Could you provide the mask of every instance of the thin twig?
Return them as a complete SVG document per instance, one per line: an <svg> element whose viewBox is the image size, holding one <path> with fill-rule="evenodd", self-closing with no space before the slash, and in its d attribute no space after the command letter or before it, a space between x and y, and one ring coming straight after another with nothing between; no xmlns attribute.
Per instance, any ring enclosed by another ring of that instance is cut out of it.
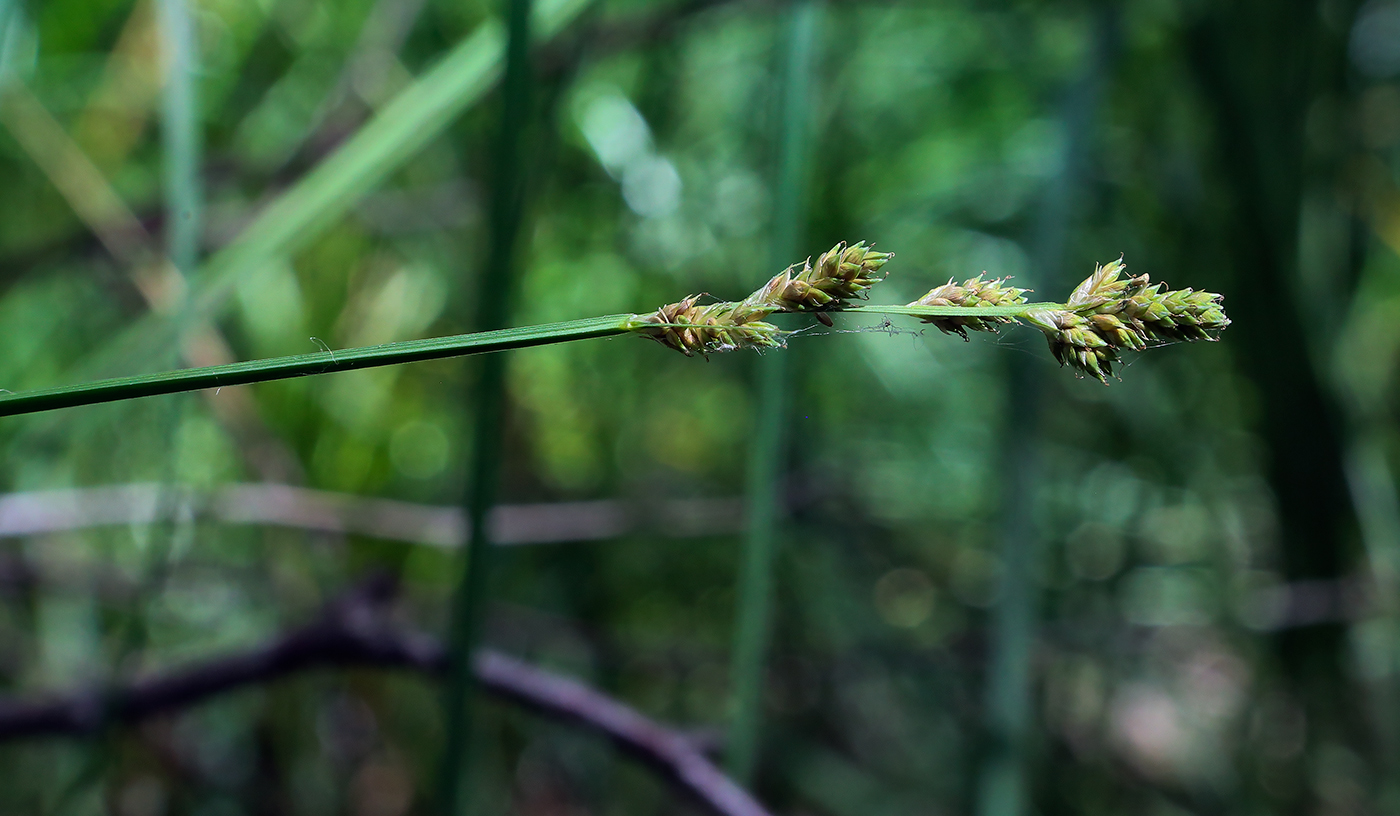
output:
<svg viewBox="0 0 1400 816"><path fill-rule="evenodd" d="M330 606L319 620L263 646L112 688L91 690L43 700L0 699L0 742L44 736L86 736L115 725L130 725L200 703L212 697L251 685L268 683L297 672L326 667L402 668L440 675L447 665L443 644L429 635L389 623L382 607L393 587L378 581ZM576 680L555 674L492 650L478 650L473 663L473 675L484 691L534 710L547 717L572 722L609 738L623 751L644 762L719 816L765 816L769 811L710 762L688 735L653 721L632 708Z"/></svg>

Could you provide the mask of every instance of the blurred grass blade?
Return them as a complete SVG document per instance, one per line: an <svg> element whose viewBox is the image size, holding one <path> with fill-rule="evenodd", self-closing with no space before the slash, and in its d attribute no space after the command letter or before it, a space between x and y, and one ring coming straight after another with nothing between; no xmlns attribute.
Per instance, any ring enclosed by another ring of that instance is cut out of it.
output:
<svg viewBox="0 0 1400 816"><path fill-rule="evenodd" d="M168 47L154 48L151 43L164 40L161 3L142 1L133 4L105 59L100 80L87 94L83 109L72 119L71 130L74 140L105 173L123 166L143 141L148 120L159 103L165 75L171 67L163 52L174 51Z"/></svg>
<svg viewBox="0 0 1400 816"><path fill-rule="evenodd" d="M180 272L188 274L197 264L203 223L201 178L202 148L200 121L197 98L195 36L187 0L158 0L166 73L162 98L162 138L165 196L165 235L168 258Z"/></svg>
<svg viewBox="0 0 1400 816"><path fill-rule="evenodd" d="M465 509L472 538L459 554L449 625L449 668L444 705L446 740L440 772L439 800L442 816L476 812L481 798L471 796L481 763L472 660L482 628L491 582L494 532L487 518L496 500L501 464L505 386L504 358L494 355L482 361L472 397L474 405L472 458L466 488ZM490 216L491 232L487 262L477 269L474 326L479 330L493 330L508 324L511 296L520 265L517 252L524 213L524 164L531 107L530 20L531 0L502 0L508 24L506 65L502 91L502 107L494 153Z"/></svg>
<svg viewBox="0 0 1400 816"><path fill-rule="evenodd" d="M1002 571L998 602L992 610L984 708L985 752L976 773L975 816L1021 816L1038 811L1031 799L1035 718L1033 659L1040 616L1041 588L1035 574L1046 545L1036 511L1044 471L1039 454L1047 396L1040 374L1025 355L1010 356L1005 424L1001 433L1004 480L999 536ZM1065 247L1078 202L1077 189L1084 185L1094 124L1110 55L1115 11L1104 5L1095 16L1093 46L1087 51L1081 76L1072 85L1061 107L1066 137L1056 172L1044 194L1033 240L1033 267L1043 277L1029 280L1030 285L1058 286L1064 275Z"/></svg>
<svg viewBox="0 0 1400 816"><path fill-rule="evenodd" d="M211 317L222 305L235 287L260 273L271 261L307 246L347 212L358 201L439 134L465 109L477 101L498 79L504 48L504 37L500 23L491 20L453 49L442 61L398 95L335 152L261 212L234 241L215 254L192 275L192 289L187 317L191 322ZM81 370L90 374L119 361L145 360L175 340L176 324L158 315L147 315ZM534 28L542 40L554 35L577 16L589 0L546 0L539 5Z"/></svg>
<svg viewBox="0 0 1400 816"><path fill-rule="evenodd" d="M0 81L0 120L19 145L108 252L120 262L131 265L139 263L147 237L144 227L116 193L101 172L18 77Z"/></svg>
<svg viewBox="0 0 1400 816"><path fill-rule="evenodd" d="M483 353L628 333L633 330L633 315L612 315L557 323L395 343L337 351L329 351L95 381L77 385L0 396L0 417L210 388L216 388L343 371Z"/></svg>
<svg viewBox="0 0 1400 816"><path fill-rule="evenodd" d="M152 310L161 315L170 315L177 311L186 288L184 276L154 251L152 237L93 162L25 85L17 79L0 85L0 120L30 158L112 257L124 266L132 283Z"/></svg>
<svg viewBox="0 0 1400 816"><path fill-rule="evenodd" d="M13 78L18 69L17 65L22 38L25 27L25 20L17 0L0 0L0 89L3 89L5 83Z"/></svg>
<svg viewBox="0 0 1400 816"><path fill-rule="evenodd" d="M788 400L788 354L769 354L758 360L759 390L755 436L750 454L747 487L748 529L740 572L731 675L734 710L725 765L737 781L746 785L753 777L758 751L767 650L772 610L773 559L777 541L783 465L787 443L784 424ZM797 255L804 218L811 87L819 10L814 0L796 0L790 9L782 29L780 80L781 116L779 124L776 208L770 253L771 268L781 268Z"/></svg>

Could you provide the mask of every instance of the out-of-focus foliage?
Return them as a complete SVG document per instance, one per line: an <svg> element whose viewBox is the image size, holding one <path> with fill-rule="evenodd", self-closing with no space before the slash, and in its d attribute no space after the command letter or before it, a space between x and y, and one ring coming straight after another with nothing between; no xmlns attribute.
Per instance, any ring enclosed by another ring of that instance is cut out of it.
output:
<svg viewBox="0 0 1400 816"><path fill-rule="evenodd" d="M1125 5L1017 0L831 0L824 5L806 246L865 239L896 253L876 299L901 304L951 277L1010 276L1051 298L1119 254L1155 280L1223 292L1235 326L1220 341L1132 355L1111 388L1058 370L1037 333L1023 328L965 343L918 325L837 318L837 332L793 339L792 443L759 795L781 813L865 814L972 813L984 756L991 616L1002 602L1004 499L1011 456L1033 457L1034 641L1027 764L1034 810L1045 813L1380 813L1400 808L1400 511L1394 483L1400 332L1400 2L1139 0ZM650 309L696 291L735 299L764 280L773 176L775 3L692 4L604 1L538 52L541 87L517 325ZM159 27L153 0L0 0L0 304L0 387L13 390L65 383L150 309L140 287L162 233ZM296 624L373 569L401 574L403 619L442 632L451 552L388 540L180 520L28 535L0 544L0 683L18 695L124 678L258 643ZM325 671L247 691L95 741L33 740L0 747L0 810L11 813L426 813L441 736L438 686L405 673ZM152 481L203 489L230 482L271 481L428 504L457 503L468 458L467 364L444 361L77 410L0 423L0 486L11 492ZM207 254L228 243L264 207L498 10L482 0L190 0L198 37ZM690 360L628 337L520 351L510 357L502 501L522 504L617 499L647 515L671 499L733 499L742 491L753 404L752 354ZM484 258L494 100L488 95L299 250L240 282L213 327L239 360L458 332ZM579 676L668 722L723 726L738 535L672 536L650 530L595 542L586 530L502 552L487 642ZM500 705L489 710L485 799L497 813L684 812L667 788L596 739ZM1038 375L1038 421L1025 448L1011 447L1009 372L1020 359ZM75 180L60 155L56 126L97 172ZM103 184L136 216L140 231L98 207ZM173 357L120 361L126 371L176 364Z"/></svg>

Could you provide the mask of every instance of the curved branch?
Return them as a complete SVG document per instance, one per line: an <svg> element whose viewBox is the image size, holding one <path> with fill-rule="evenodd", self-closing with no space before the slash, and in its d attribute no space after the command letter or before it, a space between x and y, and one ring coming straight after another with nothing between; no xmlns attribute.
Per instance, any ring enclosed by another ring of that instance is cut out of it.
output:
<svg viewBox="0 0 1400 816"><path fill-rule="evenodd" d="M487 692L516 702L551 717L571 721L606 735L620 748L661 773L678 787L692 794L716 813L728 816L765 816L768 812L749 793L721 771L697 748L694 740L687 735L659 724L632 708L576 680L542 670L493 650L479 650L474 661L474 670L478 681Z"/></svg>
<svg viewBox="0 0 1400 816"><path fill-rule="evenodd" d="M402 668L437 674L446 668L446 652L433 636L389 623L380 607L390 588L376 584L331 606L319 620L263 646L122 686L39 700L0 699L0 742L43 736L92 734L112 725L130 725L250 685L266 683L300 671L324 667ZM622 750L645 763L720 816L768 816L767 810L705 757L689 737L576 680L552 673L495 651L481 650L474 659L474 673L483 690L552 718L569 721L607 737Z"/></svg>

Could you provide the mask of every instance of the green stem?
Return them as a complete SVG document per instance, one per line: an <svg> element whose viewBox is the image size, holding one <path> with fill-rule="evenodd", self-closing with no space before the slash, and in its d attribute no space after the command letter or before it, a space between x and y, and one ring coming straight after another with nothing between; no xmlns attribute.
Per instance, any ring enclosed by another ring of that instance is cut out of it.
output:
<svg viewBox="0 0 1400 816"><path fill-rule="evenodd" d="M159 0L162 40L168 65L162 97L162 144L164 152L165 226L167 253L171 261L182 274L189 274L197 265L202 231L201 138L196 81L197 59L194 28L187 0Z"/></svg>
<svg viewBox="0 0 1400 816"><path fill-rule="evenodd" d="M197 264L202 224L202 195L199 173L201 145L195 90L197 67L193 27L187 0L158 0L159 39L165 63L160 125L162 174L165 194L164 233L167 258L183 277ZM114 682L129 659L147 647L150 630L146 612L150 598L159 597L167 575L179 523L171 513L179 496L174 487L177 452L172 444L165 457L163 486L157 497L156 518L165 520L144 529L133 527L132 534L144 553L138 591L131 594L116 618L110 639L114 645L107 657L107 673ZM81 803L109 772L120 736L112 729L105 729L98 738L84 746L83 767L50 810L50 816L59 816L83 810ZM178 428L187 403L182 399L170 400L154 413L155 421L165 428ZM185 297L180 296L176 310L176 324L187 326ZM163 350L170 364L179 364L174 344ZM116 704L113 698L103 698L103 707Z"/></svg>
<svg viewBox="0 0 1400 816"><path fill-rule="evenodd" d="M332 351L328 351L117 378L0 396L0 417L18 415L211 388L219 388L328 373L470 355L624 334L652 324L642 323L637 315L617 314L569 321ZM844 312L922 316L1021 317L1033 309L1064 309L1064 303L1036 303L1011 306L952 307L863 305L846 308Z"/></svg>
<svg viewBox="0 0 1400 816"><path fill-rule="evenodd" d="M763 690L772 617L773 562L778 542L783 469L788 443L786 423L790 374L787 355L767 355L759 361L759 389L753 445L749 460L746 502L748 526L740 570L731 674L734 707L725 766L741 785L751 782L757 762L762 720ZM796 255L805 214L808 135L819 9L813 0L795 0L782 31L783 56L779 81L782 109L778 140L777 207L770 250L774 269Z"/></svg>
<svg viewBox="0 0 1400 816"><path fill-rule="evenodd" d="M1039 722L1035 701L1037 633L1043 589L1036 577L1037 564L1049 554L1036 509L1045 484L1055 473L1054 466L1040 461L1041 436L1048 404L1054 401L1041 382L1043 370L1030 364L1030 358L1015 354L1008 359L1006 411L1001 437L1004 481L999 522L1000 554L1004 570L1000 582L1001 599L991 611L983 708L985 749L976 772L973 807L974 816L1026 816L1042 811L1032 797L1036 735ZM1066 138L1056 172L1040 204L1039 223L1032 241L1033 266L1043 277L1028 282L1047 288L1061 283L1066 242L1070 236L1089 164L1087 153L1094 141L1094 125L1112 48L1116 10L1105 4L1097 7L1093 44L1085 55L1084 73L1066 98L1062 118Z"/></svg>
<svg viewBox="0 0 1400 816"><path fill-rule="evenodd" d="M151 396L293 378L303 376L461 356L623 334L635 329L634 315L611 315L556 323L394 343L337 351L328 351L135 376L100 380L87 383L0 396L0 416L9 416Z"/></svg>
<svg viewBox="0 0 1400 816"><path fill-rule="evenodd" d="M843 312L859 312L913 316L950 317L995 317L1022 318L1031 311L1044 309L1053 310L1063 310L1069 308L1065 303L1041 302L1001 306L932 306L862 305L846 307Z"/></svg>
<svg viewBox="0 0 1400 816"><path fill-rule="evenodd" d="M439 782L442 816L477 812L482 806L481 796L467 787L479 774L481 738L471 660L481 636L490 590L494 546L487 515L496 502L500 473L505 392L505 360L498 356L483 360L474 392L472 464L464 503L471 537L459 556L449 626L449 664L444 711L446 737ZM524 214L527 136L531 105L530 24L531 0L502 0L508 28L502 94L503 106L494 150L490 249L486 264L478 269L476 327L491 330L508 324L512 286L518 271L517 251Z"/></svg>

